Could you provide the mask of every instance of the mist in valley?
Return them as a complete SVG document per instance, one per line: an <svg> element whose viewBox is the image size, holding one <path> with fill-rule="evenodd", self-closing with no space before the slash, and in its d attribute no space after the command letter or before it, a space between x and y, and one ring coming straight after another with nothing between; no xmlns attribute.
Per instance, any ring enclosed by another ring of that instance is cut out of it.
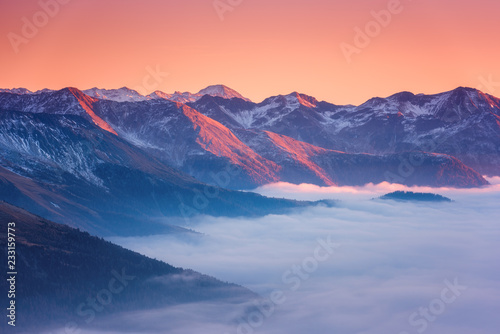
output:
<svg viewBox="0 0 500 334"><path fill-rule="evenodd" d="M156 333L162 331L173 333L372 333L463 333L480 332L484 334L497 333L500 322L496 313L500 306L500 271L497 258L500 251L499 203L500 197L500 178L488 179L492 185L481 189L411 188L386 183L361 187L320 187L309 185L273 184L255 190L263 195L305 200L336 199L336 207L330 208L319 206L284 216L271 215L257 219L198 217L185 222L187 227L200 232L199 236L188 240L166 235L157 235L144 237L110 238L112 242L179 267L188 268L245 286L262 297L238 304L212 303L185 304L158 310L120 314L111 318L98 319L99 331L85 330L81 333ZM453 203L428 203L383 201L375 198L395 190L437 193L452 199Z"/></svg>

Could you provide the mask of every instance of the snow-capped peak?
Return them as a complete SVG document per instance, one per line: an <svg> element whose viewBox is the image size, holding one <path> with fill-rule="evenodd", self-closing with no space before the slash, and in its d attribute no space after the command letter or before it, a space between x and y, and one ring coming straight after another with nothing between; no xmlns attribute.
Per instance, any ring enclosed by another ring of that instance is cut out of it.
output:
<svg viewBox="0 0 500 334"><path fill-rule="evenodd" d="M10 93L17 94L31 94L33 93L29 90L25 88L14 88L12 89L0 89L0 92Z"/></svg>
<svg viewBox="0 0 500 334"><path fill-rule="evenodd" d="M148 100L151 98L146 97L134 90L127 87L123 87L118 89L102 89L96 87L82 91L86 94L92 97L100 99L117 101L118 102L134 102Z"/></svg>
<svg viewBox="0 0 500 334"><path fill-rule="evenodd" d="M309 108L315 108L317 105L318 101L313 97L303 94L301 94L297 92L294 92L286 96L287 100L291 100L295 102L297 102L302 105Z"/></svg>
<svg viewBox="0 0 500 334"><path fill-rule="evenodd" d="M55 90L45 88L40 90L39 90L33 93L34 94L39 94L48 93L55 92Z"/></svg>
<svg viewBox="0 0 500 334"><path fill-rule="evenodd" d="M213 85L201 90L198 93L182 92L177 91L172 94L165 93L158 90L150 94L145 96L134 90L127 87L123 87L118 89L103 89L95 87L81 91L91 97L104 100L110 100L118 102L135 102L151 100L164 99L176 102L186 103L191 102L195 102L205 95L221 97L226 99L239 98L251 102L251 101L232 89L224 85ZM0 92L4 92L18 94L38 94L42 93L53 92L53 90L45 89L33 92L25 88L16 88L12 89L0 89Z"/></svg>
<svg viewBox="0 0 500 334"><path fill-rule="evenodd" d="M413 117L428 115L438 116L441 119L445 118L448 120L465 118L472 114L485 110L498 110L500 106L496 103L495 98L481 92L473 88L459 87L455 89L447 92L432 95L418 94L416 95L409 92L400 92L385 98L376 97L369 100L355 109L361 111L361 110L370 109L380 114L394 114L401 113L406 116Z"/></svg>
<svg viewBox="0 0 500 334"><path fill-rule="evenodd" d="M302 106L309 108L317 108L318 101L313 97L303 94L296 92L294 92L287 95L279 95L268 98L263 101L260 105L281 105L286 108L290 110L294 110Z"/></svg>
<svg viewBox="0 0 500 334"><path fill-rule="evenodd" d="M238 98L251 102L250 100L242 96L241 94L234 90L224 85L211 85L199 91L196 95L202 96L207 95L216 96L228 99L234 98Z"/></svg>
<svg viewBox="0 0 500 334"><path fill-rule="evenodd" d="M167 99L171 98L172 94L168 94L158 90L146 96L149 98L152 99Z"/></svg>

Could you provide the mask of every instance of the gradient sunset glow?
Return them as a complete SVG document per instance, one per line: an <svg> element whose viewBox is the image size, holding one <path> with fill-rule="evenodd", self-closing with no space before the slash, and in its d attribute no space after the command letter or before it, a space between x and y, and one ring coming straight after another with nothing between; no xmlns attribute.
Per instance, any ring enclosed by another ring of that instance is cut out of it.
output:
<svg viewBox="0 0 500 334"><path fill-rule="evenodd" d="M257 103L269 96L297 91L337 104L359 104L374 96L386 96L404 90L416 93L436 93L462 86L477 88L496 96L500 96L500 47L497 42L500 2L491 0L468 1L428 0L339 1L335 0L254 0L230 1L196 0L178 1L150 0L144 1L46 0L0 2L0 69L0 88L24 87L34 91L44 88L58 89L69 86L86 89L96 86L103 88L136 87L141 85L150 68L158 68L169 74L154 87L164 92L183 91L196 92L210 84L226 84ZM364 31L368 28L369 40L362 48L356 45L356 27ZM396 7L390 18L381 19L378 30L374 25L375 15ZM356 47L359 52L352 54L350 63L341 49L343 43ZM40 24L28 37L22 34L26 20ZM45 7L52 11L45 22L40 12ZM14 34L23 38L14 40Z"/></svg>

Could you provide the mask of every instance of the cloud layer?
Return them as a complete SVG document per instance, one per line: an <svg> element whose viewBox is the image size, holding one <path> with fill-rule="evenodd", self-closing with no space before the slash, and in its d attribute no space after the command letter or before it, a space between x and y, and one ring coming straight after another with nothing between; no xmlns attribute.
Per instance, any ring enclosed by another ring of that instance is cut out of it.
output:
<svg viewBox="0 0 500 334"><path fill-rule="evenodd" d="M201 217L189 226L204 234L199 239L186 241L163 235L131 238L113 238L113 242L177 266L187 267L225 280L243 285L257 292L268 301L278 296L279 303L261 305L262 311L241 317L233 306L209 304L192 304L151 312L140 312L102 320L106 328L126 328L129 333L153 333L166 329L171 333L350 333L369 334L448 333L461 334L470 333L497 334L500 323L497 314L500 304L500 269L497 264L500 251L499 201L500 197L500 181L491 179L495 185L483 189L467 190L412 188L413 191L430 191L452 198L454 203L405 203L372 199L390 191L408 189L397 185L385 184L362 187L323 188L309 185L296 186L282 183L261 188L257 191L266 195L302 199L340 198L337 208L316 207L287 216L269 216L257 219L236 219ZM113 333L109 330L89 333ZM260 306L248 300L249 305ZM329 254L328 245L333 247Z"/></svg>

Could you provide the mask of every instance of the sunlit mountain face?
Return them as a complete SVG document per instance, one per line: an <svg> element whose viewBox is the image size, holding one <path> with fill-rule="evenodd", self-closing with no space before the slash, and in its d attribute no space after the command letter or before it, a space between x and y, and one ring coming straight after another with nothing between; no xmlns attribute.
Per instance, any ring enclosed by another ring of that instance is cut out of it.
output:
<svg viewBox="0 0 500 334"><path fill-rule="evenodd" d="M224 85L213 85L205 88L196 93L186 92L175 92L170 94L160 91L156 91L148 95L143 95L132 89L125 87L118 89L101 89L96 87L82 91L83 93L96 98L121 102L132 102L145 101L155 99L164 99L183 103L190 102L194 102L206 95L220 97L228 99L237 98L249 101L251 101L234 90ZM29 92L28 90L20 89L20 93Z"/></svg>
<svg viewBox="0 0 500 334"><path fill-rule="evenodd" d="M228 100L208 97L191 104L197 110L219 121L234 131L241 129L252 129L265 130L290 137L323 148L353 153L383 154L416 151L447 154L455 157L481 174L493 176L500 174L499 147L498 143L500 106L497 98L474 89L460 87L452 91L434 95L417 95L407 92L398 93L386 98L374 98L358 106L341 106L323 102L317 102L314 98L295 93L285 96L271 97L258 104L237 104Z"/></svg>
<svg viewBox="0 0 500 334"><path fill-rule="evenodd" d="M460 88L450 92L429 96L399 93L385 99L374 98L359 106L336 106L299 93L269 98L258 104L249 101L233 90L222 85L209 87L200 92L196 101L185 104L158 92L155 100L128 89L90 91L94 98L75 88L52 92L31 92L23 90L12 93L3 93L1 97L4 109L35 113L68 114L80 115L105 130L170 166L179 169L203 182L235 189L247 189L278 181L324 185L359 185L386 181L412 185L467 187L481 186L487 183L480 174L495 175L499 173L497 161L499 127L498 122L499 107L497 98L472 89ZM239 171L224 184L215 175L218 170L227 167Z"/></svg>

